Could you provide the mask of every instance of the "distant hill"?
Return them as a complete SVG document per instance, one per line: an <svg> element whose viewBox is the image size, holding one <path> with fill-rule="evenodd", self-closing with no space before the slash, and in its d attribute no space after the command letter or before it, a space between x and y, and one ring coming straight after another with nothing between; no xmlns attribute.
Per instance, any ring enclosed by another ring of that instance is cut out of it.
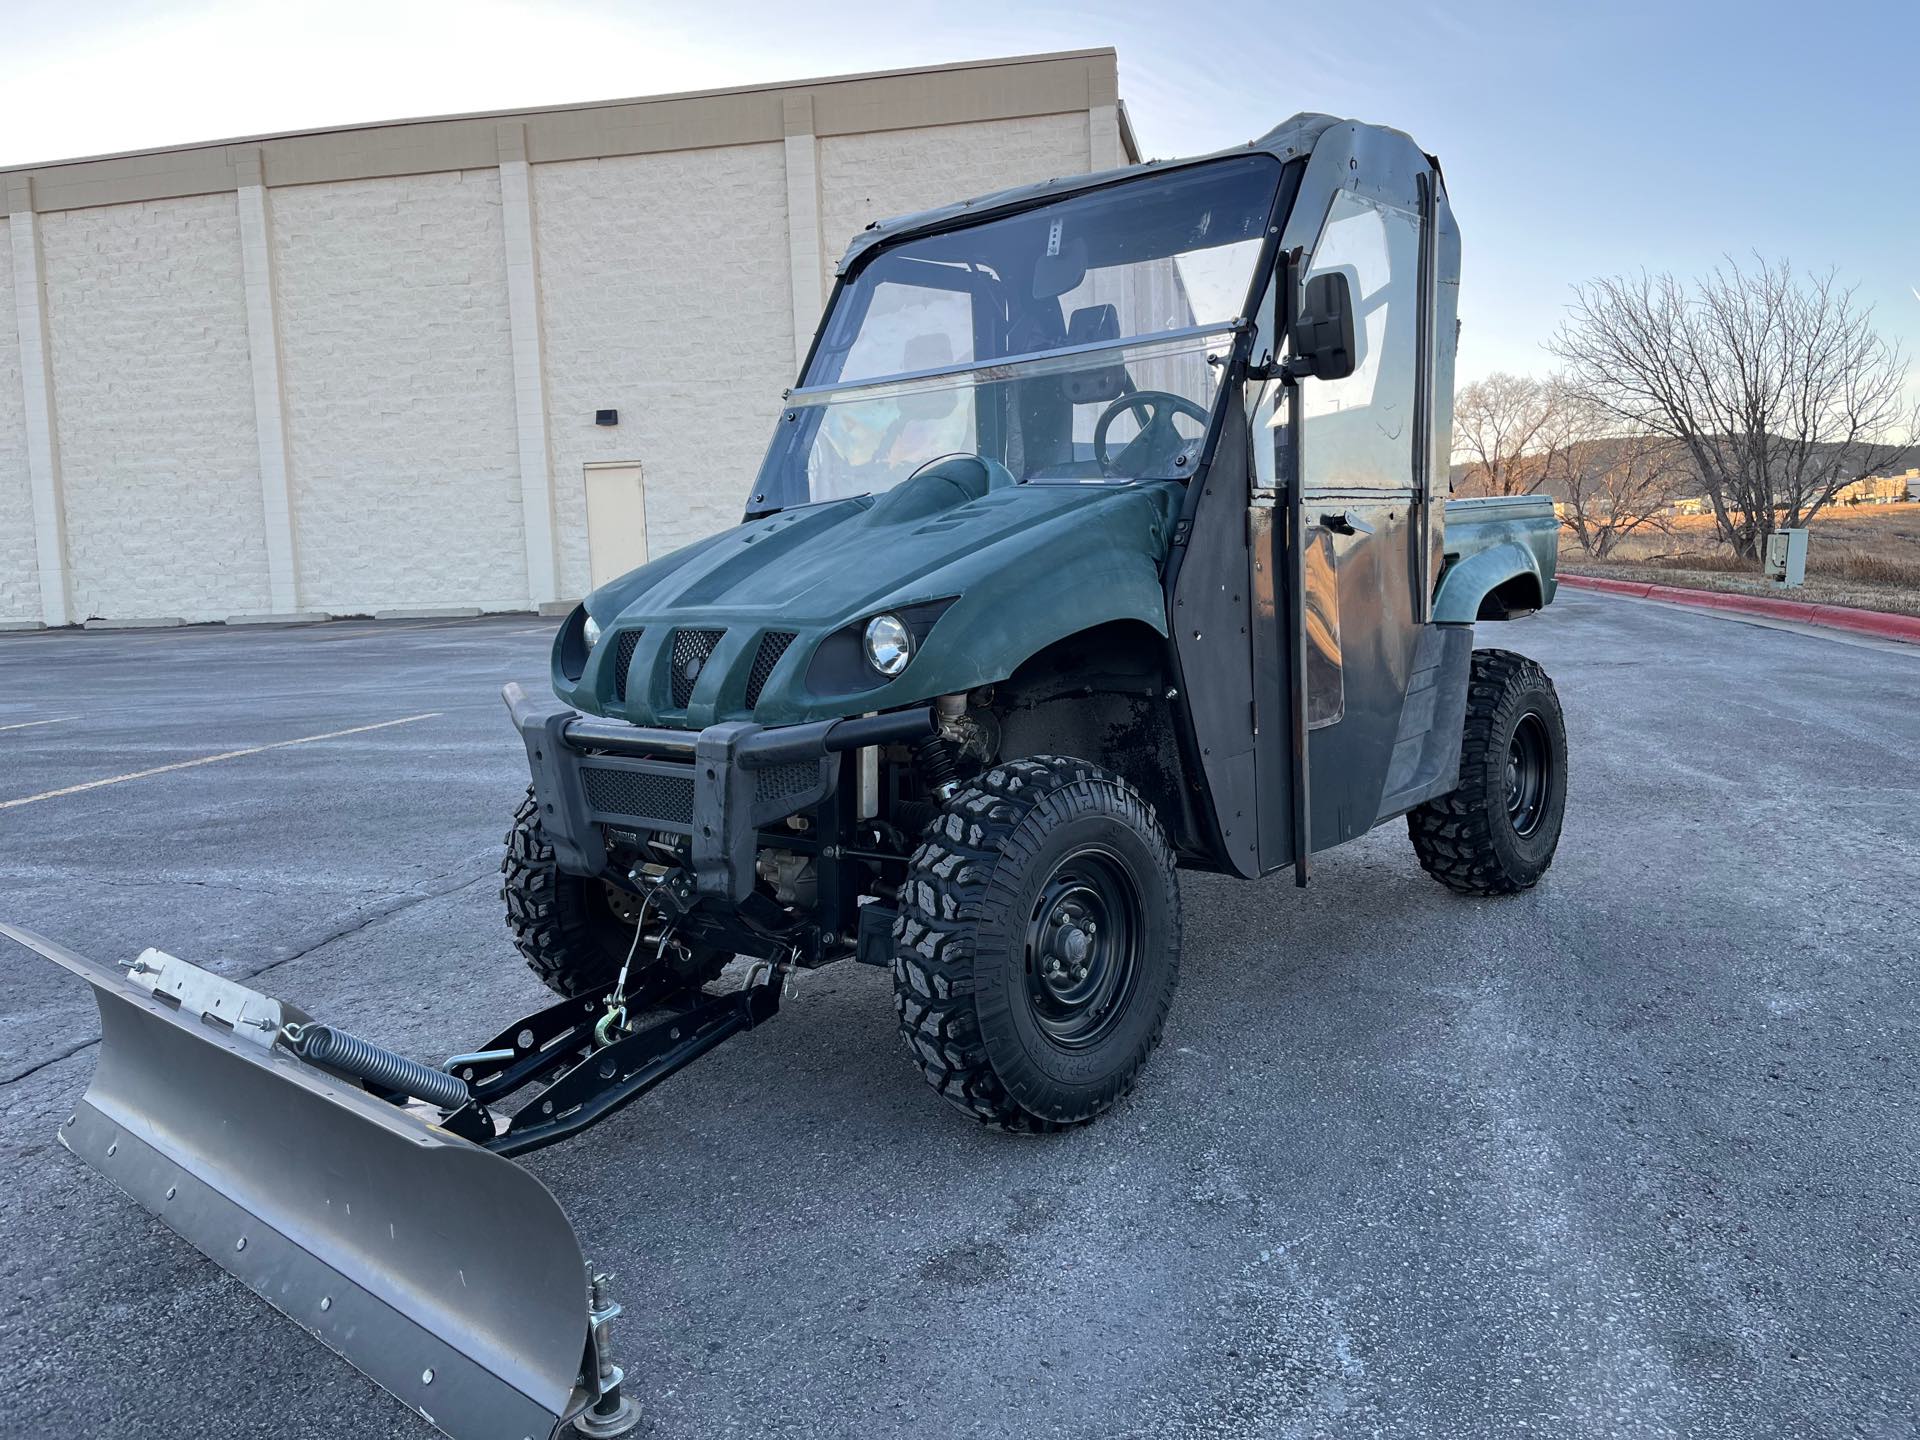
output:
<svg viewBox="0 0 1920 1440"><path fill-rule="evenodd" d="M1828 445L1819 448L1826 455L1845 448L1849 451L1841 466L1841 474L1849 480L1891 469L1899 470L1920 460L1920 447L1859 446L1847 447ZM1621 438L1603 438L1579 443L1573 447L1573 460L1580 470L1598 470L1611 465L1618 449L1629 442ZM1479 466L1455 462L1451 468L1450 477L1454 494L1463 496L1486 493L1473 482ZM1690 464L1687 473L1676 483L1676 497L1702 493L1705 487L1693 474ZM1563 477L1556 474L1534 492L1550 495L1558 502L1568 499Z"/></svg>

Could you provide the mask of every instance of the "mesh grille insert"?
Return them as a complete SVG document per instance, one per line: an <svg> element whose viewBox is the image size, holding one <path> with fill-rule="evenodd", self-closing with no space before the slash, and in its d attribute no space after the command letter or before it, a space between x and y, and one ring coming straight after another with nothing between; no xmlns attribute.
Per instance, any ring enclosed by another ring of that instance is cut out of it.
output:
<svg viewBox="0 0 1920 1440"><path fill-rule="evenodd" d="M692 778L588 766L582 766L581 777L588 802L594 811L685 825L692 822L694 786Z"/></svg>
<svg viewBox="0 0 1920 1440"><path fill-rule="evenodd" d="M614 667L614 694L617 701L624 703L627 698L628 684L628 673L637 644L643 632L640 628L621 632L617 637Z"/></svg>
<svg viewBox="0 0 1920 1440"><path fill-rule="evenodd" d="M725 632L718 630L676 630L672 647L670 687L672 706L677 709L684 709L689 705L699 674Z"/></svg>
<svg viewBox="0 0 1920 1440"><path fill-rule="evenodd" d="M751 709L756 706L766 682L781 657L797 636L795 632L769 631L762 636L749 675L744 697L746 708Z"/></svg>
<svg viewBox="0 0 1920 1440"><path fill-rule="evenodd" d="M818 785L821 767L816 761L798 761L769 766L758 773L757 794L762 801L771 802L784 801L806 794Z"/></svg>

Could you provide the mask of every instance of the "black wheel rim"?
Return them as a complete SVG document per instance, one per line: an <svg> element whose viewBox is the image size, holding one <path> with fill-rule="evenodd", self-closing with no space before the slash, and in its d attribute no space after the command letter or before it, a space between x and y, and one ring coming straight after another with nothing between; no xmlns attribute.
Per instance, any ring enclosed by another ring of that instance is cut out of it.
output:
<svg viewBox="0 0 1920 1440"><path fill-rule="evenodd" d="M1507 812L1512 828L1517 835L1527 837L1538 829L1546 812L1551 780L1551 749L1544 721L1537 713L1529 712L1520 717L1510 740L1505 779Z"/></svg>
<svg viewBox="0 0 1920 1440"><path fill-rule="evenodd" d="M1143 911L1138 888L1117 855L1105 848L1089 846L1061 858L1043 884L1028 923L1026 939L1027 993L1035 1022L1050 1041L1064 1049L1084 1049L1104 1039L1124 1014L1138 982L1143 938Z"/></svg>
<svg viewBox="0 0 1920 1440"><path fill-rule="evenodd" d="M643 903L642 897L617 885L613 881L602 880L603 896L606 908L615 923L630 933L633 927L640 923Z"/></svg>

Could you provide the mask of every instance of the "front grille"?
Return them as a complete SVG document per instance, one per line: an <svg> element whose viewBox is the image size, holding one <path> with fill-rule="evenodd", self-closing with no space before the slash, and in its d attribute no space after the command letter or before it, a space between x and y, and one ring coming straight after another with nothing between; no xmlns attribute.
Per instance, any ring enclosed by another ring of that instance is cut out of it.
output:
<svg viewBox="0 0 1920 1440"><path fill-rule="evenodd" d="M692 823L694 787L693 778L597 767L588 764L582 767L581 776L589 807L598 812L687 825Z"/></svg>
<svg viewBox="0 0 1920 1440"><path fill-rule="evenodd" d="M762 636L749 675L744 697L745 706L750 710L756 706L766 682L780 659L796 637L795 632L769 631Z"/></svg>
<svg viewBox="0 0 1920 1440"><path fill-rule="evenodd" d="M675 632L671 655L670 693L673 708L685 709L690 703L699 674L725 632L718 630L693 630L683 629Z"/></svg>
<svg viewBox="0 0 1920 1440"><path fill-rule="evenodd" d="M798 761L771 766L758 772L757 793L759 799L766 802L775 802L806 794L819 783L820 767L816 761Z"/></svg>
<svg viewBox="0 0 1920 1440"><path fill-rule="evenodd" d="M617 701L624 703L627 699L628 683L628 673L638 641L643 633L641 629L621 631L616 641L614 684L614 694Z"/></svg>

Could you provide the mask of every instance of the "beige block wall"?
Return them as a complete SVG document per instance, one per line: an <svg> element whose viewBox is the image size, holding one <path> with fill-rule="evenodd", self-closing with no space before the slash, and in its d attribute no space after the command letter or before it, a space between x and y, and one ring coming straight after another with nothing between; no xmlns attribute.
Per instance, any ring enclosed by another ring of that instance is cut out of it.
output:
<svg viewBox="0 0 1920 1440"><path fill-rule="evenodd" d="M648 500L649 553L655 557L737 521L794 368L783 146L769 144L537 165L533 183L562 594L578 596L590 585L582 466L593 461L640 461ZM618 427L594 426L596 409L618 409Z"/></svg>
<svg viewBox="0 0 1920 1440"><path fill-rule="evenodd" d="M852 237L874 221L934 207L1000 189L1086 171L1090 168L1089 116L1083 111L1055 115L820 138L818 156L826 291L830 291L834 269Z"/></svg>
<svg viewBox="0 0 1920 1440"><path fill-rule="evenodd" d="M301 605L334 612L453 605L524 609L527 596L499 177L494 169L274 189L270 199Z"/></svg>
<svg viewBox="0 0 1920 1440"><path fill-rule="evenodd" d="M215 618L267 606L263 531L235 196L228 194L68 211L40 217L52 370L75 616Z"/></svg>
<svg viewBox="0 0 1920 1440"><path fill-rule="evenodd" d="M523 608L529 603L520 455L541 453L526 395L517 412L500 175L488 159L525 140L531 166L540 353L520 334L520 383L541 393L550 459L558 594L577 597L590 583L582 466L636 460L647 478L649 547L655 557L737 521L795 369L794 266L821 257L825 294L847 239L871 220L1089 166L1088 111L838 136L780 136L781 115L840 129L864 105L878 123L1006 105L1014 89L1035 105L1097 89L1112 56L1091 55L822 84L809 109L756 93L593 107L498 126L491 117L227 146L42 168L3 198L38 204L64 519L76 617L213 619L272 610L262 464L279 486L275 432L255 424L255 386L274 394L274 356L249 354L248 301L277 341L299 610L349 614L403 607ZM0 243L0 620L37 621L41 614L10 244ZM254 155L264 155L273 285L245 288L237 196ZM789 235L788 186L817 180L821 234ZM360 179L373 167L422 157L449 168ZM586 143L633 144L640 153L574 160ZM684 131L701 148L651 149ZM620 411L618 427L593 425L603 408ZM399 149L359 151L381 138Z"/></svg>
<svg viewBox="0 0 1920 1440"><path fill-rule="evenodd" d="M26 442L24 406L20 372L11 248L0 230L0 622L16 621L39 622L41 615L36 548Z"/></svg>

